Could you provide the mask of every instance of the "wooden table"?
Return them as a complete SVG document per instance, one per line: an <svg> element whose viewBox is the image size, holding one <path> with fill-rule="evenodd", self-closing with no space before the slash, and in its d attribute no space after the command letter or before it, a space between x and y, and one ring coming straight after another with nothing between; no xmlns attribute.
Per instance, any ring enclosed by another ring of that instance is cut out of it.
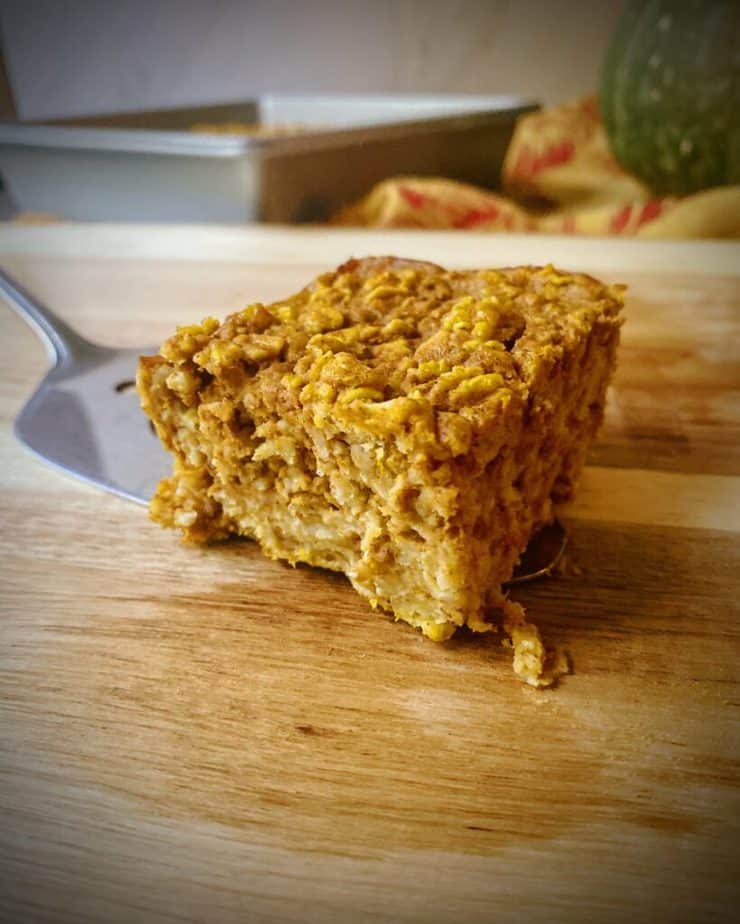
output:
<svg viewBox="0 0 740 924"><path fill-rule="evenodd" d="M341 577L266 561L250 542L194 551L148 521L142 508L97 492L36 462L11 436L11 422L45 368L44 351L29 329L3 306L0 312L2 368L0 623L0 919L15 922L488 922L717 921L729 919L740 898L738 875L740 408L739 394L740 248L732 244L670 244L466 234L62 226L0 229L0 258L24 283L90 338L125 346L157 342L178 323L235 310L250 300L278 298L351 253L395 252L462 266L549 261L630 285L619 371L579 498L565 514L572 541L571 567L565 575L515 591L550 641L570 651L575 671L554 690L536 691L516 683L508 655L491 636L436 645L369 608Z"/></svg>

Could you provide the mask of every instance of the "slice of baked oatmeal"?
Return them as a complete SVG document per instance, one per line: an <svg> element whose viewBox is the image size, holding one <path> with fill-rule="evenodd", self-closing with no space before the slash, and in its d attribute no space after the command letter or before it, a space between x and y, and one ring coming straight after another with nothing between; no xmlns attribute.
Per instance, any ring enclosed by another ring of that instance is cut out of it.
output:
<svg viewBox="0 0 740 924"><path fill-rule="evenodd" d="M448 639L460 625L482 632L493 628L497 608L514 646L514 669L528 684L545 685L565 669L562 659L549 658L535 629L500 590L533 532L552 519L552 501L569 497L603 415L605 394L614 366L620 325L621 289L546 266L449 272L433 264L383 257L354 260L320 276L301 292L271 305L253 304L220 324L213 319L178 329L156 356L142 358L137 381L143 406L174 459L174 474L162 481L151 503L151 516L160 524L181 528L187 541L202 542L234 534L255 538L269 556L343 571L361 595L438 640Z"/></svg>

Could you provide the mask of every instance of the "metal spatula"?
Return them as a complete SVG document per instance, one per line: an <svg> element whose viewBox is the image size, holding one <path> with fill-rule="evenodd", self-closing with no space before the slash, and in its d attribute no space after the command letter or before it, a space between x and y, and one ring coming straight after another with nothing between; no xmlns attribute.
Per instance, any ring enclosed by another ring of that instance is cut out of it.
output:
<svg viewBox="0 0 740 924"><path fill-rule="evenodd" d="M141 409L133 386L139 356L157 354L158 347L116 350L89 342L36 300L0 268L0 289L9 303L40 335L53 365L15 421L14 431L17 438L42 460L67 473L122 497L145 505L153 494L159 480L171 471L171 459L154 433ZM567 541L564 529L556 520L530 542L509 584L521 583L550 573L562 555Z"/></svg>
<svg viewBox="0 0 740 924"><path fill-rule="evenodd" d="M16 437L44 461L70 474L113 493L143 504L152 496L159 480L171 470L171 460L142 412L133 386L139 355L157 353L158 347L117 350L94 344L83 338L36 300L6 273L0 269L0 289L9 303L38 333L53 365L15 421L14 430Z"/></svg>

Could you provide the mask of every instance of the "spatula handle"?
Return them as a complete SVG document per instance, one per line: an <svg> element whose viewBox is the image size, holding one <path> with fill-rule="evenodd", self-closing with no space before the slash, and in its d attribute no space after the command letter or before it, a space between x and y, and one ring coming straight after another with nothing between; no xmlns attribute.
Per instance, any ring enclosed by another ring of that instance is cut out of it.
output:
<svg viewBox="0 0 740 924"><path fill-rule="evenodd" d="M36 332L44 344L50 359L57 365L64 363L70 357L89 350L91 345L48 308L42 304L29 293L4 270L0 266L0 290L10 305Z"/></svg>

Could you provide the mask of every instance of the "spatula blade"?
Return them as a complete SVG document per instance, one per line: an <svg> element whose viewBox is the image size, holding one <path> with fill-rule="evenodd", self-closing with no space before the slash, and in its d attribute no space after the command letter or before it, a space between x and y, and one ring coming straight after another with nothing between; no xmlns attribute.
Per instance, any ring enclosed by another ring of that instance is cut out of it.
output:
<svg viewBox="0 0 740 924"><path fill-rule="evenodd" d="M146 353L156 353L158 349L114 351L100 348L80 363L56 367L43 380L16 420L15 435L42 460L71 475L115 494L143 504L152 496L159 480L171 471L171 460L152 430L141 408L133 385L139 356Z"/></svg>

